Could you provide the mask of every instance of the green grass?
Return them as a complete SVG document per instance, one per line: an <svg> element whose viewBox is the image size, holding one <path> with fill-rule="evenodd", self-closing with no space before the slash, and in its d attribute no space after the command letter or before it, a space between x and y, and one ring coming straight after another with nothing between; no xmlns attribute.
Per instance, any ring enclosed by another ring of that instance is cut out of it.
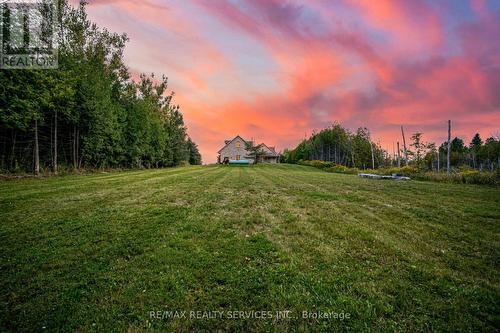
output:
<svg viewBox="0 0 500 333"><path fill-rule="evenodd" d="M243 167L194 167L8 181L0 182L0 331L78 330L83 331L135 331L147 328L183 331L245 330L268 331L329 331L333 330L380 331L497 331L500 324L499 262L500 188L412 181L402 182L368 180L350 175L334 174L303 166L280 165ZM153 319L149 311L177 311L225 311L225 319ZM227 319L227 311L290 311L291 319ZM329 311L349 313L350 319L302 319L302 311Z"/></svg>

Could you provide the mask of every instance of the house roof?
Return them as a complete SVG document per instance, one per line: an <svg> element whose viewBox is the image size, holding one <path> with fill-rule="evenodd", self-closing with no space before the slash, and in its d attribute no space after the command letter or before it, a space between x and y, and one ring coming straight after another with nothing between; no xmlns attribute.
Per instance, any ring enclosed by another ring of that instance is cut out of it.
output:
<svg viewBox="0 0 500 333"><path fill-rule="evenodd" d="M216 153L220 153L225 148L238 138L242 140L245 144L253 144L253 141L247 141L244 139L239 135L238 135L233 138L233 139L224 141L225 145ZM264 146L269 151L266 151L266 155L269 156L279 156L279 154L275 151L275 147L274 146L272 147L267 146L265 143L262 143L258 145L259 147Z"/></svg>
<svg viewBox="0 0 500 333"><path fill-rule="evenodd" d="M278 154L275 150L275 147L270 147L265 144L266 143L262 143L260 144L258 145L261 146L265 146L270 152L271 153L267 152L266 151L266 155L269 156L278 156Z"/></svg>
<svg viewBox="0 0 500 333"><path fill-rule="evenodd" d="M249 143L240 136L238 135L231 140L225 140L225 145L216 153L219 153L230 144L235 140L238 138L239 138L245 143Z"/></svg>

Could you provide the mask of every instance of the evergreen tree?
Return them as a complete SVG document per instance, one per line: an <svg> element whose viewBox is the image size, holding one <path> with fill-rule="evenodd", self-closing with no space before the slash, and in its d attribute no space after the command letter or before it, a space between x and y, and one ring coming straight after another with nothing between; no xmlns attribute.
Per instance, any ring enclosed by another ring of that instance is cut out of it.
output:
<svg viewBox="0 0 500 333"><path fill-rule="evenodd" d="M202 161L201 154L199 153L197 145L192 141L190 137L188 137L187 143L187 147L189 155L189 164L194 165L201 165Z"/></svg>
<svg viewBox="0 0 500 333"><path fill-rule="evenodd" d="M471 154L474 169L475 167L476 169L478 161L477 157L483 143L479 133L476 133L470 143L469 147Z"/></svg>

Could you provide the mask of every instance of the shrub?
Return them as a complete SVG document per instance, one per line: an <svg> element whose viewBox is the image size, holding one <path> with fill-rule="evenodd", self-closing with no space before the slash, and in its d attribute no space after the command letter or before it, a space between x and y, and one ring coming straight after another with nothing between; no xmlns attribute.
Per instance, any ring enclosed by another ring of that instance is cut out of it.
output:
<svg viewBox="0 0 500 333"><path fill-rule="evenodd" d="M337 173L356 174L359 172L359 169L355 168L351 168L341 165L335 165L327 169L327 171Z"/></svg>
<svg viewBox="0 0 500 333"><path fill-rule="evenodd" d="M342 173L346 173L349 169L348 167L341 165L334 165L328 169L328 171L333 172Z"/></svg>
<svg viewBox="0 0 500 333"><path fill-rule="evenodd" d="M415 167L411 166L404 166L402 167L393 167L385 169L380 169L382 170L382 174L386 175L399 174L404 176L409 177L415 176L418 172L418 171ZM380 170L376 170L377 173L380 173Z"/></svg>
<svg viewBox="0 0 500 333"><path fill-rule="evenodd" d="M309 166L321 169L323 169L331 167L335 165L333 162L326 162L318 160L299 160L297 164Z"/></svg>
<svg viewBox="0 0 500 333"><path fill-rule="evenodd" d="M479 174L481 173L477 170L472 170L468 169L470 170L461 171L459 174L463 176L466 176Z"/></svg>

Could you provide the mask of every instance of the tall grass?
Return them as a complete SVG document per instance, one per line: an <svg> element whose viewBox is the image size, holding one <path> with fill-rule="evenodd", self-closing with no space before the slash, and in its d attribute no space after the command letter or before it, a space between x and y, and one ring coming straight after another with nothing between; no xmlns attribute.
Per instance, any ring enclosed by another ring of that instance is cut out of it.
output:
<svg viewBox="0 0 500 333"><path fill-rule="evenodd" d="M421 171L412 166L395 167L385 168L360 170L356 168L350 168L342 165L338 165L332 162L326 162L318 160L300 160L297 164L314 167L329 172L351 174L357 174L360 172L377 174L382 175L388 175L397 174L419 180L454 183L474 184L485 185L500 185L500 168L497 168L496 171L460 170L454 171L450 176L446 172L426 171Z"/></svg>

